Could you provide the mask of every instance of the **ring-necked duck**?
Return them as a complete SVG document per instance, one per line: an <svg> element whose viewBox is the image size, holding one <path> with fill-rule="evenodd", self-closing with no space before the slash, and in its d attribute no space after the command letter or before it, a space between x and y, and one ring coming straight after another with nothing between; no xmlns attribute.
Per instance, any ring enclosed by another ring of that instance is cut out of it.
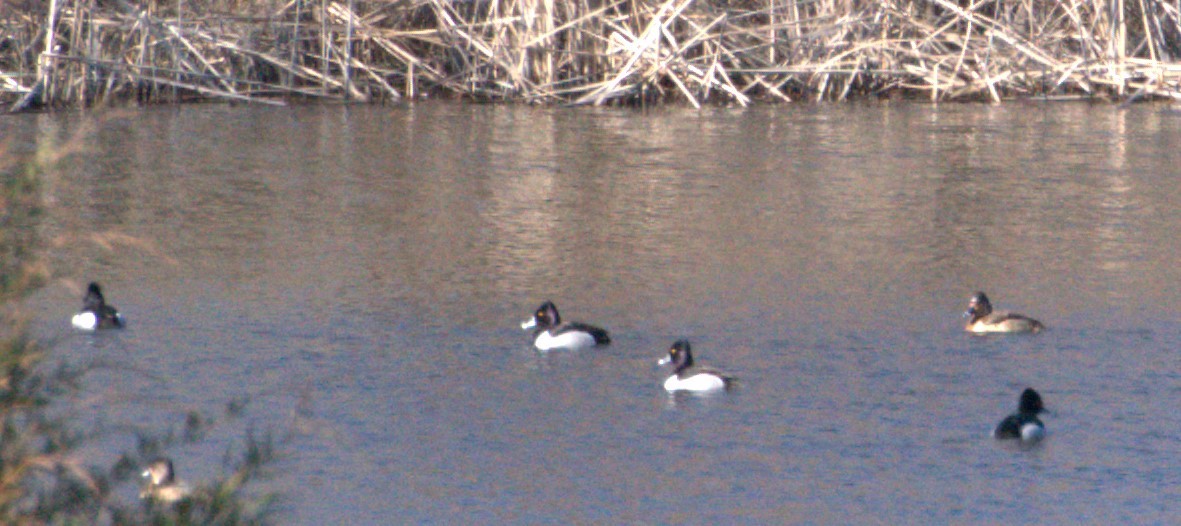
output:
<svg viewBox="0 0 1181 526"><path fill-rule="evenodd" d="M545 301L536 310L532 317L521 324L522 329L534 328L534 346L540 350L566 349L575 350L601 344L607 344L611 342L607 331L601 328L581 323L573 322L563 323L556 307L551 301Z"/></svg>
<svg viewBox="0 0 1181 526"><path fill-rule="evenodd" d="M710 391L729 388L733 382L733 378L715 370L695 367L691 352L690 343L686 340L678 340L669 348L667 356L658 361L658 365L674 364L675 368L674 374L664 382L664 387L668 392L683 391Z"/></svg>
<svg viewBox="0 0 1181 526"><path fill-rule="evenodd" d="M114 328L120 328L124 326L124 318L114 307L106 304L99 285L94 282L90 282L84 301L83 309L72 317L72 325L78 329L87 330Z"/></svg>
<svg viewBox="0 0 1181 526"><path fill-rule="evenodd" d="M148 479L148 485L140 492L140 497L168 503L175 502L190 496L192 491L188 485L176 479L172 461L164 457L153 460L141 476Z"/></svg>
<svg viewBox="0 0 1181 526"><path fill-rule="evenodd" d="M1037 415L1045 410L1041 397L1033 388L1026 388L1021 395L1018 411L1008 416L997 425L992 434L995 439L1019 439L1023 442L1030 443L1040 441L1045 435L1044 425L1039 419Z"/></svg>
<svg viewBox="0 0 1181 526"><path fill-rule="evenodd" d="M1024 315L1003 311L993 311L989 298L982 292L978 292L971 298L967 312L963 315L969 319L964 330L975 333L1006 332L1038 332L1044 329L1044 325L1038 321Z"/></svg>

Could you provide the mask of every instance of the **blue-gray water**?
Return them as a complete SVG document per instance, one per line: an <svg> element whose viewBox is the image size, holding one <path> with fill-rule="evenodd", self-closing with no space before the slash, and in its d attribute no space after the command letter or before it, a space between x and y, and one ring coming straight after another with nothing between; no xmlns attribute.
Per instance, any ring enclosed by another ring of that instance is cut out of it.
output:
<svg viewBox="0 0 1181 526"><path fill-rule="evenodd" d="M139 110L95 119L77 115L5 116L0 131L11 152L52 149L80 131L82 149L45 177L42 233L58 279L30 301L39 334L54 340L53 358L109 364L91 374L73 403L112 431L85 451L99 464L135 444L120 424L180 427L190 409L218 416L229 400L248 399L242 420L224 422L200 443L170 449L182 477L196 484L218 475L222 457L249 429L274 432L281 456L256 490L282 495L277 521L284 524L723 523L1063 523L1174 522L1181 514L1181 309L1176 284L1181 276L1181 113L1157 106L1008 105L777 106L736 111L551 109L430 103L404 107L236 107L204 105ZM537 353L517 326L543 299L555 300L564 318L597 323L612 331L612 345L579 353ZM741 384L723 396L668 397L657 361L676 338L690 338L698 361L731 372ZM1030 451L997 444L988 434L1028 385L1041 391L1049 408L1047 441ZM979 288L998 305L1040 318L1050 329L1034 336L972 337L961 331L967 300ZM87 335L68 328L88 280L98 280L131 323L125 331Z"/></svg>

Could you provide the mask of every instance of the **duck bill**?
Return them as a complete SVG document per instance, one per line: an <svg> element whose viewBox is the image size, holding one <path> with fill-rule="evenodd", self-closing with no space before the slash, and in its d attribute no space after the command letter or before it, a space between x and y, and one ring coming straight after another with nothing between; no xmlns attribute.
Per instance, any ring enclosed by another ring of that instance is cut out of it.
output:
<svg viewBox="0 0 1181 526"><path fill-rule="evenodd" d="M667 357L662 358L658 360L657 365L666 365L670 363L671 363L671 357L665 356Z"/></svg>
<svg viewBox="0 0 1181 526"><path fill-rule="evenodd" d="M520 324L522 329L525 330L535 327L537 325L537 321L535 316L524 321Z"/></svg>

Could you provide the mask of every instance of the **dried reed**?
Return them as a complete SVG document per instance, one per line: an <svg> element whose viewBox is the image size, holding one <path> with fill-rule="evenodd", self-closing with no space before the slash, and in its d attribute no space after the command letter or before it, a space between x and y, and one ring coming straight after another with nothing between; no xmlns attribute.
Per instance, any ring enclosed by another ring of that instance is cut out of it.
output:
<svg viewBox="0 0 1181 526"><path fill-rule="evenodd" d="M397 1L265 0L180 0L133 5L125 0L54 0L0 3L0 95L15 100L14 110L38 104L87 105L113 98L152 101L207 98L271 102L291 97L367 100L393 100L426 94L533 103L599 104L678 100L697 105L708 102L747 105L752 98L842 100L855 96L918 96L938 100L998 100L1021 97L1102 97L1130 101L1146 97L1181 98L1181 16L1177 3L1163 0L877 0L401 0Z"/></svg>

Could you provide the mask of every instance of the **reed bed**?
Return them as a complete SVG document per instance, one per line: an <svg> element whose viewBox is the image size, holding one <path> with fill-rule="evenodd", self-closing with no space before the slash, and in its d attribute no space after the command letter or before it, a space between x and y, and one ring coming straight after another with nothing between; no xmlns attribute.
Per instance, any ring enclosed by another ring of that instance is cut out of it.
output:
<svg viewBox="0 0 1181 526"><path fill-rule="evenodd" d="M747 105L753 100L844 100L857 97L908 96L935 100L999 100L1026 97L1134 99L1181 97L1181 5L1175 0L389 0L378 1L286 0L7 0L0 4L0 94L17 109L39 105L88 105L110 100L161 101L223 99L275 104L294 98L376 101L432 96L548 104L625 104L680 101L696 106L706 103Z"/></svg>

